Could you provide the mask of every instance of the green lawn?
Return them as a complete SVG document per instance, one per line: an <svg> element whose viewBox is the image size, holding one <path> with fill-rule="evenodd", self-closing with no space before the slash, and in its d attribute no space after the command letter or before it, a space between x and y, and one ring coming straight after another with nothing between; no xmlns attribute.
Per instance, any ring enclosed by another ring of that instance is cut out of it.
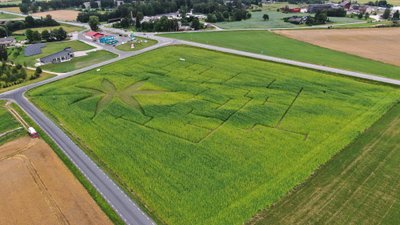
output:
<svg viewBox="0 0 400 225"><path fill-rule="evenodd" d="M0 13L0 19L8 19L23 18L20 16L8 14L1 12ZM1 11L1 7L0 9Z"/></svg>
<svg viewBox="0 0 400 225"><path fill-rule="evenodd" d="M383 86L299 68L183 46L163 48L120 61L107 66L31 90L28 95L31 100L54 119L75 141L128 191L160 223L181 225L200 224L226 225L243 224L258 211L272 205L297 185L309 177L312 172L355 139L385 113L400 96L400 90L387 86Z"/></svg>
<svg viewBox="0 0 400 225"><path fill-rule="evenodd" d="M230 22L225 22L215 23L215 25L224 29L243 29L258 28L262 29L279 28L287 28L304 27L308 27L305 25L297 25L289 23L283 21L283 18L297 15L298 16L306 16L311 14L303 13L293 13L287 14L280 12L275 11L277 10L271 11L267 11L251 12L252 16L250 19L240 21ZM330 17L331 23L329 24L342 23L349 23L360 22L361 20L351 18L343 17ZM265 22L262 18L264 14L268 14L270 19Z"/></svg>
<svg viewBox="0 0 400 225"><path fill-rule="evenodd" d="M49 30L58 29L62 27L67 33L69 33L77 31L82 31L84 28L76 26L65 24L63 24L59 26L42 27L34 28L30 28L31 30L36 31L42 32L44 30ZM15 35L24 35L27 29L22 29L24 30L19 30L12 33Z"/></svg>
<svg viewBox="0 0 400 225"><path fill-rule="evenodd" d="M266 31L233 31L229 32L213 32L191 33L183 33L163 34L162 36L187 40L224 47L273 56L332 67L373 74L391 78L400 79L400 67L379 62L320 47L285 37Z"/></svg>
<svg viewBox="0 0 400 225"><path fill-rule="evenodd" d="M250 224L264 225L287 224L386 224L400 224L400 178L399 174L400 168L400 104L394 107L382 119L369 129L358 139L330 161L327 165L321 168L314 177L309 180L297 190L283 199L276 205L270 209L262 212Z"/></svg>
<svg viewBox="0 0 400 225"><path fill-rule="evenodd" d="M20 53L17 57L14 57L12 50L13 51L12 49L10 53L9 52L10 58L8 58L16 63L24 64L24 63L28 66L34 66L38 59L51 54L55 53L64 49L65 48L70 47L74 49L74 51L81 51L93 49L94 47L91 46L84 43L80 41L64 41L62 42L50 42L46 43L46 47L42 48L42 52L41 54L27 57L24 56L24 52L22 50Z"/></svg>
<svg viewBox="0 0 400 225"><path fill-rule="evenodd" d="M34 73L34 71L32 70L26 70L28 75L28 77L26 81L22 83L5 88L0 88L0 93L15 89L20 87L28 85L34 83L44 80L48 79L55 76L56 75L46 73L44 72L41 74L39 78L32 80L30 78Z"/></svg>
<svg viewBox="0 0 400 225"><path fill-rule="evenodd" d="M63 73L71 71L82 68L111 59L116 57L118 56L114 54L104 50L100 50L100 51L91 52L86 56L79 57L75 57L70 61L62 63L56 64L49 64L42 66L43 69L49 71Z"/></svg>
<svg viewBox="0 0 400 225"><path fill-rule="evenodd" d="M4 106L6 102L2 100L0 100L0 145L1 145L8 141L25 133L25 130L21 129L21 130L14 131L14 132L3 135L5 132L13 130L21 126L18 122L7 110Z"/></svg>
<svg viewBox="0 0 400 225"><path fill-rule="evenodd" d="M136 37L137 42L134 43L135 47L135 48L132 49L131 46L131 42L128 42L124 44L120 45L119 44L116 48L122 51L137 51L142 49L156 44L158 42L155 40L138 37Z"/></svg>

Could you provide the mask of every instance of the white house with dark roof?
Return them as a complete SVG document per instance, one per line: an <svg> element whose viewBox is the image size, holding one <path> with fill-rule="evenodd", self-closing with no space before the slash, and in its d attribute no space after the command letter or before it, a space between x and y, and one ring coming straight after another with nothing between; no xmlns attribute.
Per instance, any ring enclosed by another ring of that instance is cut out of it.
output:
<svg viewBox="0 0 400 225"><path fill-rule="evenodd" d="M40 63L41 64L43 65L51 63L55 64L57 63L61 63L66 61L70 61L74 56L73 51L73 49L69 47L61 51L47 56L39 59Z"/></svg>

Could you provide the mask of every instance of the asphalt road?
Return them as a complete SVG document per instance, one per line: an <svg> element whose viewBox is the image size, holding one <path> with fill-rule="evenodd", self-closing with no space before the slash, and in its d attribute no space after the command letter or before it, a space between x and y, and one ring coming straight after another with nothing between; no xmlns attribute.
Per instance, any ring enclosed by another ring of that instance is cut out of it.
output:
<svg viewBox="0 0 400 225"><path fill-rule="evenodd" d="M102 46L106 50L110 51L119 55L118 57L110 60L64 74L36 83L0 94L0 99L8 99L16 103L49 135L60 148L79 169L98 191L102 195L118 214L127 224L145 225L155 224L118 186L53 122L49 119L35 106L24 97L24 93L28 90L46 84L59 80L115 62L125 58L133 56L164 46L176 44L182 44L222 52L285 64L340 74L346 76L354 77L396 85L400 85L400 81L368 74L360 73L317 65L252 53L209 45L160 37L152 34L136 33L138 36L156 39L159 43L146 49L133 52L122 52L110 46ZM110 28L103 28L109 31L126 34L127 32ZM67 23L73 25L88 26L78 23ZM80 33L79 39L85 38Z"/></svg>
<svg viewBox="0 0 400 225"><path fill-rule="evenodd" d="M49 119L35 106L24 97L25 92L33 88L59 80L109 64L113 63L122 59L147 52L160 47L169 45L173 43L168 40L164 40L148 48L132 52L123 52L116 58L67 73L42 81L0 94L0 99L5 99L13 101L23 109L47 135L51 137L53 141L57 144L64 153L84 175L123 220L126 224L137 225L153 225L156 223L147 215L120 189L117 184L113 181L72 141L54 122ZM118 54L120 52L111 51Z"/></svg>

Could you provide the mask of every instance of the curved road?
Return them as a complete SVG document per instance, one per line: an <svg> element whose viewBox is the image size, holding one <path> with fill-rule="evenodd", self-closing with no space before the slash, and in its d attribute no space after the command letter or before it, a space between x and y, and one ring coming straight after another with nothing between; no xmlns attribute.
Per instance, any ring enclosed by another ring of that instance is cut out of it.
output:
<svg viewBox="0 0 400 225"><path fill-rule="evenodd" d="M176 44L182 44L217 51L264 60L306 68L340 74L346 76L359 78L396 85L400 85L400 81L393 79L328 67L306 63L274 57L225 48L192 42L178 40L156 36L153 34L147 35L143 33L137 33L138 36L155 39L159 42L155 45L135 52L123 52L109 46L103 48L119 55L118 57L110 60L64 74L36 83L0 94L0 99L7 99L12 101L19 105L53 140L68 157L72 161L125 222L125 223L134 225L150 225L155 224L118 186L53 122L49 119L35 106L24 97L25 92L33 88L59 80L115 62L125 58L133 56L161 47ZM127 33L123 31L111 28L103 28L106 30L118 33ZM86 27L87 25L76 23L67 23ZM81 32L78 39L83 39Z"/></svg>

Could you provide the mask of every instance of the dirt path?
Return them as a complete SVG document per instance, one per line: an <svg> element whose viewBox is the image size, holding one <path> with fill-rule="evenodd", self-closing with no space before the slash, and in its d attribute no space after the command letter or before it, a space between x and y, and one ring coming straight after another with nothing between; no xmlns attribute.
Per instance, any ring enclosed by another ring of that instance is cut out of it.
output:
<svg viewBox="0 0 400 225"><path fill-rule="evenodd" d="M274 31L274 32L288 37L306 42L323 47L348 53L395 65L400 66L400 28L370 28L368 29L334 29L312 30L284 30Z"/></svg>
<svg viewBox="0 0 400 225"><path fill-rule="evenodd" d="M82 186L59 159L48 145L42 139L32 139L28 137L24 137L8 143L0 147L0 197L5 204L0 204L0 225L13 224L96 224L112 224L109 220Z"/></svg>

